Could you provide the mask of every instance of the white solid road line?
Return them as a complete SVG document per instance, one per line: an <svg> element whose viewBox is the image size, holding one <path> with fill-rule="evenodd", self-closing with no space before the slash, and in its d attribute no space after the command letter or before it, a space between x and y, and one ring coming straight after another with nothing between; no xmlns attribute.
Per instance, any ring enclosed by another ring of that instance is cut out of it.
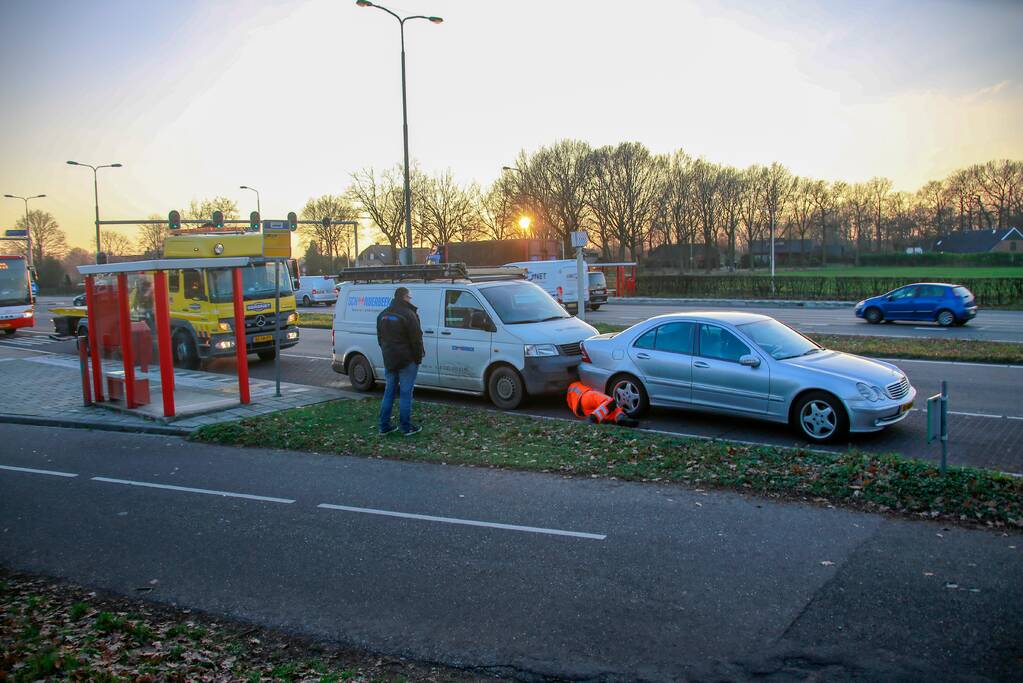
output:
<svg viewBox="0 0 1023 683"><path fill-rule="evenodd" d="M70 478L77 477L79 474L47 470L0 465L0 469L27 473L40 474Z"/></svg>
<svg viewBox="0 0 1023 683"><path fill-rule="evenodd" d="M307 359L318 360L329 360L332 358L329 356L311 356L295 354L285 353L281 353L282 357L290 357Z"/></svg>
<svg viewBox="0 0 1023 683"><path fill-rule="evenodd" d="M1002 415L988 414L982 413L966 412L948 411L949 414L963 416L979 417L992 418L1002 418L1007 416Z"/></svg>
<svg viewBox="0 0 1023 683"><path fill-rule="evenodd" d="M320 503L317 508L377 515L461 525L473 526L551 535L564 536L597 540L606 540L606 535L527 526L515 525L445 517L397 512L375 509Z"/></svg>
<svg viewBox="0 0 1023 683"><path fill-rule="evenodd" d="M296 500L248 494L222 491L143 482L102 477L92 477L93 481L169 490L220 496L286 504L293 504Z"/></svg>
<svg viewBox="0 0 1023 683"><path fill-rule="evenodd" d="M947 361L920 359L882 358L883 361L893 363L918 363L944 365L953 365L968 366L988 368L1006 368L1023 369L1023 365L1017 365L954 361Z"/></svg>

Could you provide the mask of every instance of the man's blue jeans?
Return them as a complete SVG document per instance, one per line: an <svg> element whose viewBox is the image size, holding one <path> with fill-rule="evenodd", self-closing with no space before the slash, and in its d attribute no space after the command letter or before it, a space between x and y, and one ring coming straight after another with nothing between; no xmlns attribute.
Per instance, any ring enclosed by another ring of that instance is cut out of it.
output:
<svg viewBox="0 0 1023 683"><path fill-rule="evenodd" d="M402 431L406 432L412 429L411 417L413 389L419 366L418 364L411 363L400 370L385 372L386 384L380 414L380 430L383 431L390 427L395 394L399 392L399 424Z"/></svg>

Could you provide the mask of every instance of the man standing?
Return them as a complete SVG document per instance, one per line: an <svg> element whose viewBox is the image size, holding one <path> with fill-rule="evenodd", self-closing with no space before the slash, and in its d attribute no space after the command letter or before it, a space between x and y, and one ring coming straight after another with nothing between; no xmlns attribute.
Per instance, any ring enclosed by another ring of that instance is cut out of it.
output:
<svg viewBox="0 0 1023 683"><path fill-rule="evenodd" d="M395 393L399 392L399 422L404 436L410 436L423 430L411 422L413 388L420 364L425 354L421 327L416 308L411 302L411 293L406 287L398 287L390 305L377 316L377 336L384 360L386 384L381 408L379 428L382 436L398 429L391 422Z"/></svg>

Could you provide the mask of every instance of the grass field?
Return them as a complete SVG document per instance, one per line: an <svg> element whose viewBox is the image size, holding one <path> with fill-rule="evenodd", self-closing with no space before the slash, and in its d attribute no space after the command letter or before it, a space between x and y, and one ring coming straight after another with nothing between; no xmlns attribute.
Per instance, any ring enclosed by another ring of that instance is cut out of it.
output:
<svg viewBox="0 0 1023 683"><path fill-rule="evenodd" d="M893 266L853 267L844 265L824 268L800 269L794 268L776 269L776 275L784 276L831 277L893 277L914 279L918 281L946 281L973 278L1023 278L1023 266L1015 267L962 267L940 266L907 267ZM760 269L748 273L769 276L769 270Z"/></svg>

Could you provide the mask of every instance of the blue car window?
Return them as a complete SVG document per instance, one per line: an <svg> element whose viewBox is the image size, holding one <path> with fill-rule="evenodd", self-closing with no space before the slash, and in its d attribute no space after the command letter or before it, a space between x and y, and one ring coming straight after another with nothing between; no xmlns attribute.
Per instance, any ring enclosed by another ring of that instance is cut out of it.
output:
<svg viewBox="0 0 1023 683"><path fill-rule="evenodd" d="M898 290L896 290L890 294L892 299L897 300L901 299L915 296L917 288L913 286L909 286Z"/></svg>
<svg viewBox="0 0 1023 683"><path fill-rule="evenodd" d="M917 288L917 298L944 298L945 292L944 288L940 286L929 285L927 286L921 286Z"/></svg>
<svg viewBox="0 0 1023 683"><path fill-rule="evenodd" d="M658 328L655 343L656 350L688 355L692 355L693 347L693 338L694 324L687 322L677 322L663 325Z"/></svg>
<svg viewBox="0 0 1023 683"><path fill-rule="evenodd" d="M657 332L657 328L654 328L642 335L634 344L635 348L650 349L655 349L655 340Z"/></svg>

